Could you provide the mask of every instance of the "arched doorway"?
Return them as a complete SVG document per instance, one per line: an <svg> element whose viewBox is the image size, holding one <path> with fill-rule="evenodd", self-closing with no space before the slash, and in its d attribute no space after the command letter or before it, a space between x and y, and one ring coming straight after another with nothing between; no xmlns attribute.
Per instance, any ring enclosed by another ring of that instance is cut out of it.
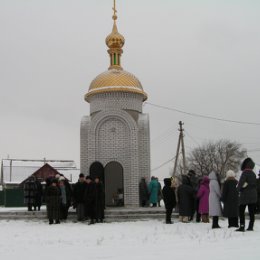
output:
<svg viewBox="0 0 260 260"><path fill-rule="evenodd" d="M99 162L95 162L91 164L90 169L90 173L89 175L93 178L91 179L96 179L94 178L99 177L100 181L105 185L104 174L104 169L103 165Z"/></svg>
<svg viewBox="0 0 260 260"><path fill-rule="evenodd" d="M117 162L114 161L109 163L105 166L105 195L105 200L106 206L116 206L121 207L119 206L124 206L124 191L123 172L123 168L121 164Z"/></svg>

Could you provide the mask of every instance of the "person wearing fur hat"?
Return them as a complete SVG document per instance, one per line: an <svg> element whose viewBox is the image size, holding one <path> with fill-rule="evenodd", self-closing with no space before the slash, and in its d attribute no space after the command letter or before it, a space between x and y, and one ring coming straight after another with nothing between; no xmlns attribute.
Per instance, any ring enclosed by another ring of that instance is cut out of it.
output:
<svg viewBox="0 0 260 260"><path fill-rule="evenodd" d="M221 198L220 183L218 177L218 176L213 170L209 175L209 179L210 181L209 186L210 190L209 197L209 217L210 215L213 219L212 225L212 229L219 228L220 228L219 223L218 225L219 216L223 215L222 214L221 204L220 199Z"/></svg>
<svg viewBox="0 0 260 260"><path fill-rule="evenodd" d="M171 217L173 209L176 205L176 202L175 191L173 187L171 187L171 179L169 178L165 178L164 181L165 186L163 187L162 192L164 202L166 210L166 224L172 224Z"/></svg>
<svg viewBox="0 0 260 260"><path fill-rule="evenodd" d="M236 231L244 232L245 230L245 210L248 205L248 209L250 218L249 225L247 229L247 231L253 231L254 224L255 218L255 208L257 201L257 187L256 176L253 170L255 166L255 164L251 158L246 158L243 162L241 166L242 175L241 176L237 187L239 194L239 209L240 223L240 227Z"/></svg>
<svg viewBox="0 0 260 260"><path fill-rule="evenodd" d="M238 192L236 186L237 188L238 181L235 179L236 175L234 171L230 170L226 172L226 179L223 185L223 187L221 199L222 200L224 204L223 215L224 217L228 218L228 226L229 228L234 227L238 227L238 206L239 208L238 199Z"/></svg>

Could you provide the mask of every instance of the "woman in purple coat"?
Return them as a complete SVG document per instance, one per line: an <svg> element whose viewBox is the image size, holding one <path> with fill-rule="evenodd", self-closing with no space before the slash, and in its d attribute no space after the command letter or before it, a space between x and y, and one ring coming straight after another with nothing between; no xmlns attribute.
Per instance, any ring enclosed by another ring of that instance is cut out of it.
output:
<svg viewBox="0 0 260 260"><path fill-rule="evenodd" d="M203 223L209 223L209 178L206 176L204 176L200 184L199 190L198 191L197 196L199 200L199 213L201 214Z"/></svg>

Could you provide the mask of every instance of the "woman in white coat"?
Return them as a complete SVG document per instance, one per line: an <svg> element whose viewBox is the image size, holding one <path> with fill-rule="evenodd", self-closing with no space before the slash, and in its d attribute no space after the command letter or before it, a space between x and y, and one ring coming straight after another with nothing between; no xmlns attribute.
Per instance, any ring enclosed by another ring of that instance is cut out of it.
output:
<svg viewBox="0 0 260 260"><path fill-rule="evenodd" d="M209 186L210 190L209 197L209 217L210 215L213 219L212 229L213 228L220 228L219 224L218 223L219 216L223 215L222 214L220 198L221 198L221 193L220 186L217 175L214 171L209 174L210 183Z"/></svg>

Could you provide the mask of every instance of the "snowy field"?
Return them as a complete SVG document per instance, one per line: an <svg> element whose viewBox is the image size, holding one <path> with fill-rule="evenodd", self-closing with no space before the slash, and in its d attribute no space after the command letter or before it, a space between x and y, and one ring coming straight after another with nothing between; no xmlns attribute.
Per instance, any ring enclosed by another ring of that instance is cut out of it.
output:
<svg viewBox="0 0 260 260"><path fill-rule="evenodd" d="M220 221L220 225L224 228L217 230L211 230L210 224L194 223L185 224L181 223L176 223L172 225L166 225L159 221L145 221L122 223L99 224L88 226L87 224L70 222L50 226L47 222L31 221L16 221L0 220L0 253L1 259L6 260L56 259L69 260L89 259L124 260L149 260L172 259L176 260L180 259L221 260L230 259L243 260L247 259L252 260L260 259L260 220L256 221L255 231L242 233L226 228L228 222L224 221Z"/></svg>

